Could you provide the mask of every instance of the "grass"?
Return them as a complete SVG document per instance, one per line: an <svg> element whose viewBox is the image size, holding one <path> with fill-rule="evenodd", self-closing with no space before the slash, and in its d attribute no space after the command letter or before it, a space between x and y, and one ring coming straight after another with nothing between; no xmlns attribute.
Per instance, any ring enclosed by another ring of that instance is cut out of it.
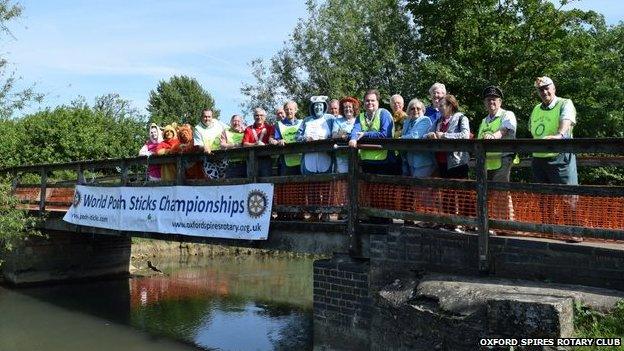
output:
<svg viewBox="0 0 624 351"><path fill-rule="evenodd" d="M593 338L624 338L624 300L620 300L612 310L607 314L600 313L580 303L575 303L574 309L574 325L576 337ZM624 351L624 345L617 347L583 347L575 348L575 350L606 350L613 351L617 350Z"/></svg>

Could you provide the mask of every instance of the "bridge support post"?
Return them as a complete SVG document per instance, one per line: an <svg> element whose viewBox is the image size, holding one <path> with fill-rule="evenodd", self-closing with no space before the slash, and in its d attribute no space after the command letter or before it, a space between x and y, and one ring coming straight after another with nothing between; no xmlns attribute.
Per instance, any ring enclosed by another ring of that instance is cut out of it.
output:
<svg viewBox="0 0 624 351"><path fill-rule="evenodd" d="M7 282L16 285L40 283L68 280L76 280L106 276L121 275L128 274L131 249L131 238L124 236L100 235L55 231L46 231L46 237L30 237L11 251L2 253L3 264L0 266L1 272Z"/></svg>
<svg viewBox="0 0 624 351"><path fill-rule="evenodd" d="M364 350L369 349L370 341L370 326L372 317L373 301L370 289L369 278L369 259L355 258L345 254L335 254L331 259L315 260L314 265L314 291L313 295L314 321L314 338L315 348L322 349L323 345L331 349L352 350Z"/></svg>
<svg viewBox="0 0 624 351"><path fill-rule="evenodd" d="M476 173L477 199L477 205L476 209L477 219L478 240L479 272L483 273L487 273L490 268L489 235L488 208L487 181L486 154L482 143L477 143L475 147L476 166L475 169Z"/></svg>
<svg viewBox="0 0 624 351"><path fill-rule="evenodd" d="M352 256L358 257L362 256L362 243L360 235L356 229L358 219L359 205L358 207L359 185L359 169L358 151L354 148L349 148L349 156L348 181L347 179L348 187L348 212L347 233L350 239L349 252Z"/></svg>

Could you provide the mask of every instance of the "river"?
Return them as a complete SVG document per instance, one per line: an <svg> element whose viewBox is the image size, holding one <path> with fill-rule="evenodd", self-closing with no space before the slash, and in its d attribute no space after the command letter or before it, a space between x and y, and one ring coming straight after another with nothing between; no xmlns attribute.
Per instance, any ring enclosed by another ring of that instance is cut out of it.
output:
<svg viewBox="0 0 624 351"><path fill-rule="evenodd" d="M134 277L21 288L0 287L0 351L7 351L128 350L303 350L312 349L312 259L244 256L238 258L189 256L183 259L161 259L153 264L165 274L150 275L145 261L133 262L139 269Z"/></svg>

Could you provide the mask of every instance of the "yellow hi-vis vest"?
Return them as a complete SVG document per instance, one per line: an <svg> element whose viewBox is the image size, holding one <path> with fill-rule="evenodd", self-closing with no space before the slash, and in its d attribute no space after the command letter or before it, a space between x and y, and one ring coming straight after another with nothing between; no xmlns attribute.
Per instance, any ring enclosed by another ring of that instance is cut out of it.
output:
<svg viewBox="0 0 624 351"><path fill-rule="evenodd" d="M380 117L381 113L381 109L377 109L370 124L367 124L365 114L364 112L359 115L359 120L361 127L362 132L374 131L379 132L381 127ZM387 150L360 150L360 158L363 160L381 161L387 159Z"/></svg>
<svg viewBox="0 0 624 351"><path fill-rule="evenodd" d="M502 119L505 115L506 111L505 110L501 116L496 116L493 120L488 123L487 121L487 117L483 119L479 129L477 139L483 139L486 133L492 134L498 131L501 127L502 123ZM502 164L502 152L486 152L486 166L487 170L495 170L501 168ZM518 164L520 160L519 159L518 155L516 155L513 161L514 164Z"/></svg>
<svg viewBox="0 0 624 351"><path fill-rule="evenodd" d="M228 142L229 142L236 145L237 147L241 147L244 134L243 132L239 132L235 131L230 128L229 127L226 131L227 138ZM230 161L235 162L241 161L245 158L240 156L236 157L230 158Z"/></svg>
<svg viewBox="0 0 624 351"><path fill-rule="evenodd" d="M296 120L294 125L286 125L279 121L278 125L282 138L285 143L291 143L295 142L296 133L300 126L302 122L301 120ZM284 159L286 166L290 167L299 166L301 163L301 154L285 154Z"/></svg>
<svg viewBox="0 0 624 351"><path fill-rule="evenodd" d="M530 122L530 131L534 139L542 139L547 136L557 134L559 127L559 123L562 106L566 101L566 99L558 98L558 100L552 109L546 109L540 104L536 105L531 113ZM533 157L545 158L552 157L556 157L559 153L554 153L534 152Z"/></svg>
<svg viewBox="0 0 624 351"><path fill-rule="evenodd" d="M224 129L222 124L218 121L214 121L212 126L209 128L205 128L205 127L200 130L200 134L204 145L210 145L212 150L216 150L220 149L220 136Z"/></svg>

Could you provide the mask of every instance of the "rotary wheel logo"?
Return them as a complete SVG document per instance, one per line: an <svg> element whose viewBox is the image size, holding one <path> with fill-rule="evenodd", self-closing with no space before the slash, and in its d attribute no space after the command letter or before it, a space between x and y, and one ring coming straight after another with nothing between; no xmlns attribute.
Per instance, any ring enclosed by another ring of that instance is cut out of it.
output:
<svg viewBox="0 0 624 351"><path fill-rule="evenodd" d="M73 207L78 207L81 201L81 193L77 190L76 189L74 196L72 204Z"/></svg>
<svg viewBox="0 0 624 351"><path fill-rule="evenodd" d="M253 218L257 218L261 216L266 212L268 204L268 200L266 194L259 190L254 190L249 193L247 201L247 209L249 216Z"/></svg>

